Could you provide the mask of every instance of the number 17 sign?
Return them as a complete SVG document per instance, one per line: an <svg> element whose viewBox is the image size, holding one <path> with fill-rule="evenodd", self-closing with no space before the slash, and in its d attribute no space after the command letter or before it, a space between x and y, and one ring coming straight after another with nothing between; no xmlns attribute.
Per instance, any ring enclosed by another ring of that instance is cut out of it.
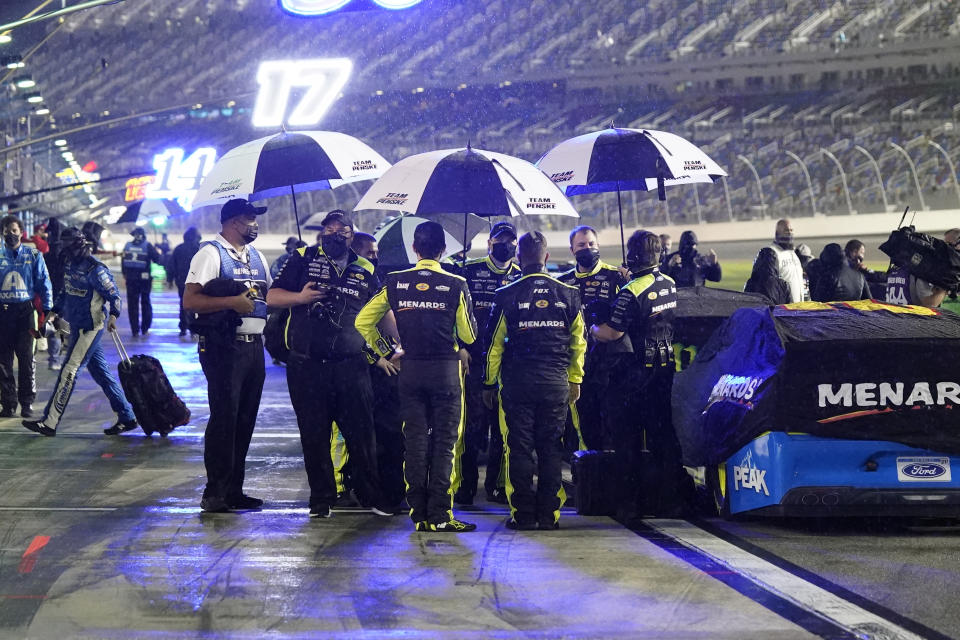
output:
<svg viewBox="0 0 960 640"><path fill-rule="evenodd" d="M343 89L352 71L353 65L349 58L329 59L281 60L261 62L257 75L259 89L254 108L252 122L255 127L279 127L285 123L291 126L313 126L319 122ZM290 98L296 88L300 98L290 111L289 106Z"/></svg>

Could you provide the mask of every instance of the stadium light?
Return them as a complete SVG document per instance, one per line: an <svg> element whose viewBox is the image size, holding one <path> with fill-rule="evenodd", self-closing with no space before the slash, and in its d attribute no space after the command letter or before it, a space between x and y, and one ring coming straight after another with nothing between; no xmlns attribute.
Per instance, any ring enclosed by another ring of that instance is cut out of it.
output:
<svg viewBox="0 0 960 640"><path fill-rule="evenodd" d="M12 37L8 34L10 33L3 33L1 34L0 35L0 44L7 44L11 42L12 42Z"/></svg>
<svg viewBox="0 0 960 640"><path fill-rule="evenodd" d="M48 115L50 112L49 108L45 107L40 107L34 111L34 115L42 116L44 115Z"/></svg>
<svg viewBox="0 0 960 640"><path fill-rule="evenodd" d="M36 92L24 94L24 97L28 103L35 104L39 103L43 101L41 94Z"/></svg>
<svg viewBox="0 0 960 640"><path fill-rule="evenodd" d="M61 146L59 147L66 146L68 142L64 139L58 139L54 141L55 146Z"/></svg>
<svg viewBox="0 0 960 640"><path fill-rule="evenodd" d="M23 76L19 76L13 80L17 87L22 89L31 88L37 85L36 83L29 74Z"/></svg>
<svg viewBox="0 0 960 640"><path fill-rule="evenodd" d="M296 16L310 17L326 15L345 8L353 0L279 0L278 3L281 9ZM400 10L407 9L419 4L423 0L372 0L373 4L383 9L390 10Z"/></svg>

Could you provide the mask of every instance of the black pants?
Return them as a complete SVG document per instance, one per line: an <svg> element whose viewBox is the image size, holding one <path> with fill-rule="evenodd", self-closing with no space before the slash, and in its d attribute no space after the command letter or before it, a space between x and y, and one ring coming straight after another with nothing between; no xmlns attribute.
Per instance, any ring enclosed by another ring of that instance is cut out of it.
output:
<svg viewBox="0 0 960 640"><path fill-rule="evenodd" d="M135 277L140 274L133 274L126 278L128 314L132 334L147 333L152 323L152 306L150 298L152 279Z"/></svg>
<svg viewBox="0 0 960 640"><path fill-rule="evenodd" d="M245 472L245 462L257 417L265 376L264 352L260 335L251 342L219 340L214 342L202 337L199 346L199 359L208 384L210 415L205 431L204 458L207 475L207 483L203 497L219 497L229 501L241 496Z"/></svg>
<svg viewBox="0 0 960 640"><path fill-rule="evenodd" d="M488 452L485 482L485 489L489 494L504 487L504 481L502 476L503 444L499 428L498 407L487 409L482 400L482 361L476 358L473 361L474 372L465 377L465 393L466 411L462 453L459 459L461 483L458 492L461 497L472 498L476 494L479 478L479 454L486 447Z"/></svg>
<svg viewBox="0 0 960 640"><path fill-rule="evenodd" d="M398 383L398 376L389 376L375 366L370 368L370 376L374 395L373 416L376 438L377 465L380 476L382 495L387 506L399 505L404 499L405 488L403 472L404 443L403 438L403 420L399 412L400 407Z"/></svg>
<svg viewBox="0 0 960 640"><path fill-rule="evenodd" d="M376 446L372 414L373 396L366 358L360 355L346 360L322 360L291 352L287 368L287 380L292 404L296 413L304 456L304 461L311 493L309 503L311 507L329 508L333 506L338 495L331 451L331 439L332 423L336 423L343 436L349 456L353 484L364 506L383 507L379 478L376 462Z"/></svg>
<svg viewBox="0 0 960 640"><path fill-rule="evenodd" d="M413 522L426 521L437 524L452 519L452 501L460 480L455 474L457 441L462 435L464 419L463 384L462 369L458 360L431 361L404 360L400 374L399 387L405 446L404 461L404 475L407 486L407 500Z"/></svg>
<svg viewBox="0 0 960 640"><path fill-rule="evenodd" d="M581 386L581 395L575 407L571 407L572 418L586 449L599 450L612 448L614 426L612 418L617 413L611 401L612 395L609 390L617 385L617 379L626 373L625 359L634 360L633 354L614 354L592 353L587 356L583 382Z"/></svg>
<svg viewBox="0 0 960 640"><path fill-rule="evenodd" d="M613 424L617 425L614 436L619 482L618 513L626 517L651 516L671 517L681 515L692 492L691 479L681 465L681 449L672 424L670 400L674 370L674 365L650 368L636 363L615 390L618 412Z"/></svg>
<svg viewBox="0 0 960 640"><path fill-rule="evenodd" d="M506 493L514 521L523 524L533 523L552 524L557 522L566 496L562 486L561 467L563 447L562 440L568 404L569 384L536 384L513 382L508 379L504 380L500 395L501 403L501 428L506 442ZM537 476L536 488L534 488L534 472Z"/></svg>
<svg viewBox="0 0 960 640"><path fill-rule="evenodd" d="M183 307L183 298L185 290L185 282L178 282L176 284L178 290L179 302L179 315L178 328L181 333L185 333L189 328L189 322L187 314Z"/></svg>
<svg viewBox="0 0 960 640"><path fill-rule="evenodd" d="M35 367L34 351L35 341L30 332L35 326L35 311L32 302L24 302L0 305L0 403L5 408L15 408L19 400L20 406L32 404L36 396ZM16 356L18 369L16 379L13 370L14 355Z"/></svg>

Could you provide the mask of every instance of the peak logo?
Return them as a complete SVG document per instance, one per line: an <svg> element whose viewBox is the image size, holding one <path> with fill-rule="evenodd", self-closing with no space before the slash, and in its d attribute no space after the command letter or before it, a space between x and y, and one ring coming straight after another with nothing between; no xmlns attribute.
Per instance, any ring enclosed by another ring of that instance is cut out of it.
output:
<svg viewBox="0 0 960 640"><path fill-rule="evenodd" d="M284 11L294 15L306 17L321 16L341 10L354 10L373 9L400 10L410 8L422 2L422 0L370 0L355 2L351 0L278 0L279 7Z"/></svg>
<svg viewBox="0 0 960 640"><path fill-rule="evenodd" d="M762 492L766 497L770 495L765 479L766 472L768 471L746 466L733 466L734 490L739 491L742 489L752 489L758 494Z"/></svg>

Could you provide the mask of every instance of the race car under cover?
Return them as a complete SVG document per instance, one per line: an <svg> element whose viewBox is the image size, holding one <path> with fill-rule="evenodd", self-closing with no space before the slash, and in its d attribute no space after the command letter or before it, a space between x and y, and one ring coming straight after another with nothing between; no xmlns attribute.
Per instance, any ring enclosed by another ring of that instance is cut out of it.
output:
<svg viewBox="0 0 960 640"><path fill-rule="evenodd" d="M713 335L688 368L676 376L673 393L673 420L683 451L683 461L709 490L722 511L785 514L824 513L850 515L876 512L914 514L960 515L960 478L952 479L951 468L960 462L960 317L950 312L867 301L843 303L807 303L737 310Z"/></svg>

